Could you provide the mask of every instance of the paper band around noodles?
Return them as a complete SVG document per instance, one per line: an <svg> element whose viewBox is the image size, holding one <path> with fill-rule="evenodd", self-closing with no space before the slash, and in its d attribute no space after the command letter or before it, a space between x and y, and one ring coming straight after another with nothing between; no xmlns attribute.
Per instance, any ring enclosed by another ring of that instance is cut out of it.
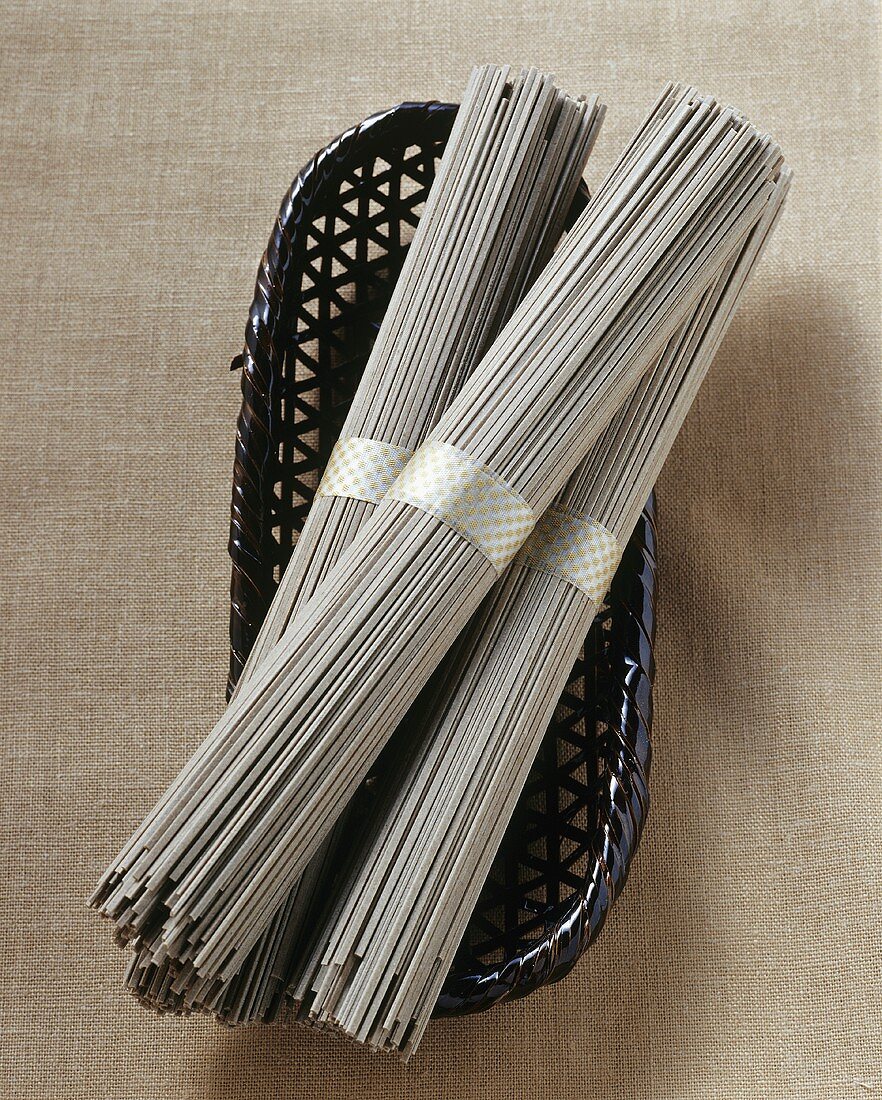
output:
<svg viewBox="0 0 882 1100"><path fill-rule="evenodd" d="M622 554L621 547L612 533L583 514L560 506L552 505L546 512L520 553L518 561L521 565L557 576L578 588L592 600L599 603L606 595Z"/></svg>
<svg viewBox="0 0 882 1100"><path fill-rule="evenodd" d="M389 492L389 498L407 503L432 515L460 534L485 555L500 574L513 559L535 526L535 517L528 503L489 468L476 462L465 452L448 444L429 440L419 448Z"/></svg>
<svg viewBox="0 0 882 1100"><path fill-rule="evenodd" d="M350 498L379 504L414 453L409 449L364 437L350 437L338 440L334 446L320 483L316 492L317 496Z"/></svg>

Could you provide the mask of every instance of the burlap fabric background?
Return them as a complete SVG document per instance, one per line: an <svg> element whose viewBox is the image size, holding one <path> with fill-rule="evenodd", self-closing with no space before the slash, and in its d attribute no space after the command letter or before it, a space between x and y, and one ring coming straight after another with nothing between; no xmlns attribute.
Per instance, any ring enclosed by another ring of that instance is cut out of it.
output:
<svg viewBox="0 0 882 1100"><path fill-rule="evenodd" d="M3 1012L0 1096L11 1099L506 1098L866 1097L882 1089L879 988L880 814L880 350L878 12L867 0L621 4L428 2L259 5L252 1L110 4L4 2L0 26L0 347L2 351L2 656L4 865L0 879L0 996ZM220 712L226 667L228 562L225 549L238 378L226 369L240 345L256 267L282 193L305 158L348 124L404 98L455 98L476 60L526 61L553 68L570 89L602 92L611 108L588 178L596 184L668 76L687 78L736 103L778 136L798 174L788 212L661 481L661 590L654 807L629 886L598 945L563 984L481 1017L434 1025L407 1069L316 1034L282 1028L228 1033L205 1021L157 1021L121 991L121 958L83 900L103 866Z"/></svg>

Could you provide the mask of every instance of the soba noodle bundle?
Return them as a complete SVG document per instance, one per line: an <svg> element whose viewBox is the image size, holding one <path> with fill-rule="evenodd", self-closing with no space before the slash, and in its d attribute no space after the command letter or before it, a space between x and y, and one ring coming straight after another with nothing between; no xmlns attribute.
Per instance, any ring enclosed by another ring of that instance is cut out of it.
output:
<svg viewBox="0 0 882 1100"><path fill-rule="evenodd" d="M240 689L375 508L403 463L426 437L547 260L560 235L604 113L597 100L572 99L555 87L551 77L529 69L513 76L508 69L484 65L473 72L392 299L326 477L312 507L239 684ZM284 988L274 974L284 970L284 955L293 947L319 863L292 887L288 898L234 977L227 982L204 981L170 957L157 966L140 954L133 958L127 978L130 989L143 1003L162 1012L210 1011L229 1024L274 1017ZM348 477L340 455L382 462L359 480Z"/></svg>
<svg viewBox="0 0 882 1100"><path fill-rule="evenodd" d="M624 546L733 315L744 288L779 213L790 181L785 169L763 217L736 258L728 265L549 509L501 583L492 590L405 721L402 735L390 747L410 754L409 763L391 767L389 785L366 842L354 839L355 851L291 990L305 1019L335 1027L368 1045L409 1055L417 1047L545 731Z"/></svg>

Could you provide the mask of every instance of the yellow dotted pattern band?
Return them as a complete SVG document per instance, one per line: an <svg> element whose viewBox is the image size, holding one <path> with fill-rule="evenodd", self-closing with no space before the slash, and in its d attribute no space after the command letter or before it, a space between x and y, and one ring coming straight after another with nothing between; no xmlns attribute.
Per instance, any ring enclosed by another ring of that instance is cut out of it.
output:
<svg viewBox="0 0 882 1100"><path fill-rule="evenodd" d="M351 437L338 440L334 446L320 483L316 492L317 496L342 497L366 501L376 504L383 498L414 453L405 448L364 437Z"/></svg>
<svg viewBox="0 0 882 1100"><path fill-rule="evenodd" d="M560 577L581 590L593 601L600 602L605 597L621 557L622 550L612 533L586 516L573 510L552 505L544 515L520 553L518 561L521 565Z"/></svg>
<svg viewBox="0 0 882 1100"><path fill-rule="evenodd" d="M389 492L389 497L412 505L434 516L460 534L485 555L498 572L502 572L515 556L535 526L535 517L528 503L489 468L476 462L466 453L448 444L429 440L419 448Z"/></svg>

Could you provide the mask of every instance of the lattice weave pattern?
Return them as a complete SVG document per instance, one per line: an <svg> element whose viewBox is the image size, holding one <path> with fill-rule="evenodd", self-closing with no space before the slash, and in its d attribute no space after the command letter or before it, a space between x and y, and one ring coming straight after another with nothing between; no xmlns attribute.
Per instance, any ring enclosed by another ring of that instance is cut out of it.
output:
<svg viewBox="0 0 882 1100"><path fill-rule="evenodd" d="M337 438L413 234L457 108L443 104L403 104L350 129L315 156L294 181L284 199L258 273L243 353L232 364L242 368L243 401L237 427L230 542L232 563L230 691L242 670ZM595 622L567 686L436 1008L438 1014L474 1011L563 977L597 934L626 877L648 807L654 624L655 533L652 509L648 509L624 554L605 611ZM571 217L585 204L585 193L579 193Z"/></svg>

